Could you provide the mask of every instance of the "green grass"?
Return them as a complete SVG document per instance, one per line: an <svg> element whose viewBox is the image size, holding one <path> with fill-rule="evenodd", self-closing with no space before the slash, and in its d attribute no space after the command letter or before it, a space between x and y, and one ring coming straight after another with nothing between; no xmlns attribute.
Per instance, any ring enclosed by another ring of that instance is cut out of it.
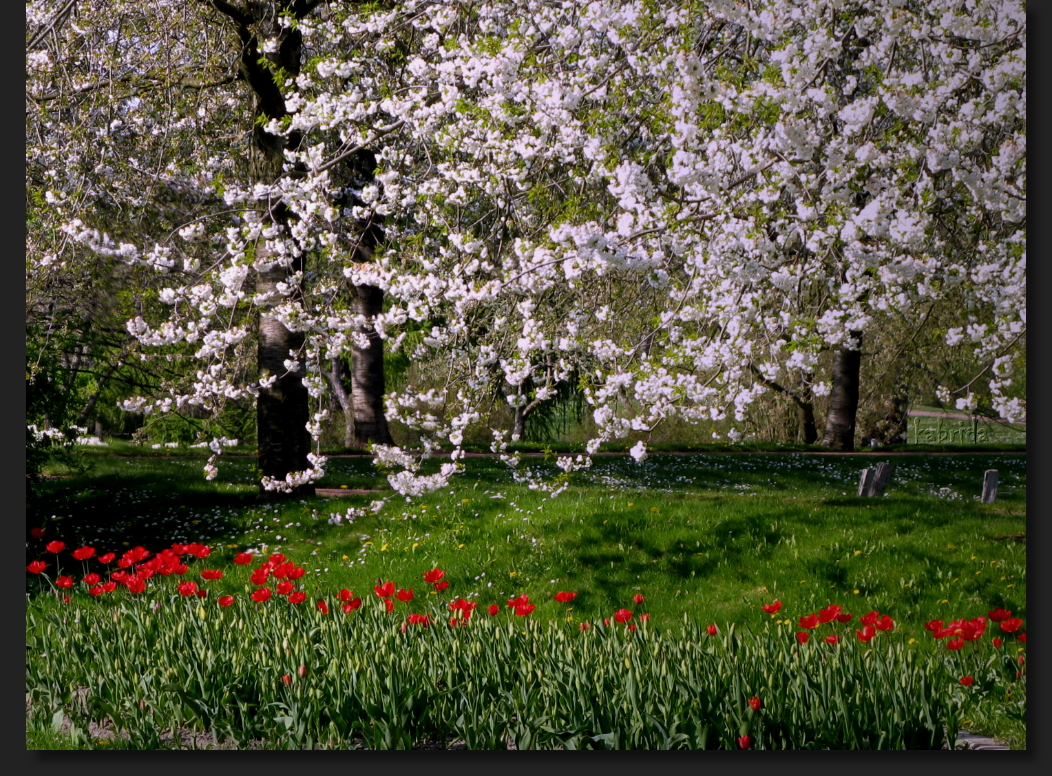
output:
<svg viewBox="0 0 1052 776"><path fill-rule="evenodd" d="M315 599L346 587L369 599L378 578L415 591L416 599L404 611L424 611L461 595L484 606L524 593L539 605L533 616L541 620L597 621L623 606L650 613L654 627L668 627L686 617L703 623L796 632L798 617L834 603L857 615L874 610L890 614L921 650L937 648L922 625L930 619L972 618L1000 606L1026 619L1026 468L1023 454L889 457L896 470L884 499L856 498L860 469L874 465L873 457L747 454L652 455L640 465L623 456L601 457L554 500L515 483L504 465L492 458L468 458L468 472L450 488L410 503L388 490L385 479L366 458L333 458L321 487L375 488L373 495L257 502L252 457L226 459L216 482L201 478L204 456L123 457L94 450L90 472L42 481L27 511L27 523L46 526L46 540L30 539L29 558L44 557L41 544L51 538L118 551L139 544L156 550L178 541L211 543L216 552L199 567L233 569L227 562L238 551L280 552L307 568L302 587ZM989 709L972 725L1025 745L1025 726ZM247 574L230 573L210 586L210 597L247 594ZM991 505L978 503L984 470L1000 470L999 500ZM439 598L421 579L423 570L443 568L451 585ZM551 460L524 458L524 466L542 472L557 472ZM570 607L551 600L560 589L579 593ZM777 598L783 611L771 617L758 608ZM80 573L80 564L65 556L64 573ZM380 498L386 502L376 514L367 507ZM642 607L630 603L636 592L646 597Z"/></svg>

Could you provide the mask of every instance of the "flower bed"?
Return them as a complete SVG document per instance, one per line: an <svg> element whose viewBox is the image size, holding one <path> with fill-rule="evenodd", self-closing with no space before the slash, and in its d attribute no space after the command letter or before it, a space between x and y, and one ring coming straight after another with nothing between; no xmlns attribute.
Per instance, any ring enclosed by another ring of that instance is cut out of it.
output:
<svg viewBox="0 0 1052 776"><path fill-rule="evenodd" d="M240 552L233 568L220 569L204 544L176 545L156 553L134 547L120 556L84 547L70 552L59 540L46 545L53 558L28 564L34 585L27 612L27 696L36 714L70 718L75 735L83 735L91 723L108 720L138 748L157 748L165 731L199 730L241 746L258 739L276 748L330 747L409 748L417 741L461 739L471 749L540 748L918 749L951 746L963 713L984 699L1012 694L1025 705L1025 634L1022 621L999 609L982 616L927 624L927 633L904 633L887 613L852 614L835 604L790 618L777 600L762 607L771 620L756 631L689 620L661 627L650 620L642 594L615 611L579 624L536 620L535 605L526 595L488 604L453 596L440 606L422 604L412 587L381 580L365 596L346 589L320 600L298 586L305 570L277 554L261 560ZM450 585L442 569L429 569L421 579L441 596ZM222 581L231 589L243 582L243 594L209 595L208 584ZM82 567L79 581L56 565L68 554ZM554 602L568 607L576 594L559 590Z"/></svg>

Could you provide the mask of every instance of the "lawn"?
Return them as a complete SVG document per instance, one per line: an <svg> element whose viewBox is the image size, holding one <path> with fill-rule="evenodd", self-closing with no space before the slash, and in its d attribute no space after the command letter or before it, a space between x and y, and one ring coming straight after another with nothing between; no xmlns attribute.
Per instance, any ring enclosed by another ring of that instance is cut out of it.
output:
<svg viewBox="0 0 1052 776"><path fill-rule="evenodd" d="M879 637L924 655L944 655L946 642L933 639L925 622L975 618L1001 608L1026 621L1026 455L889 455L896 468L885 498L866 499L855 496L860 470L884 458L775 453L654 454L638 465L626 456L600 456L555 499L519 484L505 466L493 458L468 458L466 474L451 488L411 502L393 493L367 457L332 458L322 488L373 491L362 494L261 503L256 500L252 457L230 457L217 480L205 483L200 473L204 457L155 455L132 458L93 452L90 471L46 479L29 505L27 527L44 527L44 538L28 538L28 559L54 560L44 549L47 539L119 553L139 544L155 552L174 543L201 542L213 551L193 568L227 568L223 578L208 583L209 601L228 594L250 606L248 570L231 563L236 553L282 554L306 570L298 584L311 600L326 599L335 606L341 588L375 605L374 585L388 581L415 594L412 602L397 602L395 617L418 611L436 619L458 597L485 609L525 594L535 606L530 622L576 631L584 622L597 627L621 608L650 615L646 627L656 634L690 624L793 640L802 617L834 604L855 618L837 631L845 643L855 639L858 617L874 611L894 617L895 630ZM1003 696L970 706L969 729L994 733L1025 748L1025 724L1004 712L1008 702L1015 711L1025 686L1010 699ZM27 575L28 607L42 615L62 608L44 581L43 576ZM984 470L998 468L1001 489L996 504L978 503ZM553 476L558 471L550 458L526 457L523 466ZM80 575L95 568L61 554L62 574ZM448 587L438 593L421 575L442 568ZM559 590L577 593L570 603L553 600ZM1024 644L1006 643L1013 660ZM760 609L780 600L778 613Z"/></svg>

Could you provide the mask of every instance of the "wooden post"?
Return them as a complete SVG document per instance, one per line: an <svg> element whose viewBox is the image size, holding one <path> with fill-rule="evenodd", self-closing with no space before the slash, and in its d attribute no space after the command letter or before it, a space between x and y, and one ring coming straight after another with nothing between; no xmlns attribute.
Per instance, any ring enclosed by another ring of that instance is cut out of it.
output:
<svg viewBox="0 0 1052 776"><path fill-rule="evenodd" d="M883 496L890 477L894 470L894 466L882 461L877 467L865 495L870 496Z"/></svg>
<svg viewBox="0 0 1052 776"><path fill-rule="evenodd" d="M868 495L868 492L873 476L875 469L867 468L862 471L858 491L858 496L862 497Z"/></svg>
<svg viewBox="0 0 1052 776"><path fill-rule="evenodd" d="M982 503L993 503L996 501L998 486L998 470L991 469L986 471L984 474L983 486L981 500Z"/></svg>

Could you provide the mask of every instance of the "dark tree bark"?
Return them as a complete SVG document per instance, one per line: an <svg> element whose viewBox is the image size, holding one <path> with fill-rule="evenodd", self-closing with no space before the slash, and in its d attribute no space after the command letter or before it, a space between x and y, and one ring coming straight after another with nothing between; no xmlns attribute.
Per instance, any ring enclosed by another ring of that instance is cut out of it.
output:
<svg viewBox="0 0 1052 776"><path fill-rule="evenodd" d="M384 351L383 341L372 326L367 325L360 330L368 337L368 346L364 348L353 346L353 361L351 370L354 420L353 442L355 447L366 447L371 443L388 445L393 444L383 406L385 391ZM381 289L373 286L359 285L354 287L353 308L355 313L371 319L383 311L383 293Z"/></svg>
<svg viewBox="0 0 1052 776"><path fill-rule="evenodd" d="M762 384L791 398L796 406L802 441L806 444L814 444L817 439L817 429L815 419L813 399L809 385L802 378L800 390L792 390L775 381L767 379L755 365L750 364L751 371Z"/></svg>
<svg viewBox="0 0 1052 776"><path fill-rule="evenodd" d="M365 317L367 323L356 330L368 338L368 345L364 348L352 343L351 379L353 414L353 438L349 446L365 448L372 443L389 445L393 443L383 406L386 388L383 341L369 322L383 311L384 295L382 288L366 285L354 285L351 292L352 312ZM337 203L346 206L363 205L355 192L375 182L376 160L375 154L367 149L351 155L344 169L350 181ZM360 263L371 261L375 251L385 238L382 219L375 215L370 219L356 223L351 252L353 260Z"/></svg>
<svg viewBox="0 0 1052 776"><path fill-rule="evenodd" d="M827 414L825 431L820 444L837 451L853 451L856 421L859 398L862 332L851 332L850 336L857 341L857 349L852 349L845 346L838 349L834 355L829 409Z"/></svg>
<svg viewBox="0 0 1052 776"><path fill-rule="evenodd" d="M810 445L816 443L818 437L817 428L814 411L813 401L797 402L798 421L799 419L802 441L806 444Z"/></svg>
<svg viewBox="0 0 1052 776"><path fill-rule="evenodd" d="M248 152L249 177L252 183L273 184L283 175L284 151L299 146L300 136L293 134L288 139L265 132L265 123L288 115L281 84L300 73L302 38L298 30L279 24L280 13L290 12L299 19L305 16L317 5L315 1L248 0L242 4L225 0L211 0L211 5L233 22L240 44L239 74L251 89L253 127ZM276 291L279 283L288 283L294 274L305 270L303 253L290 261L269 255L261 242L257 247L256 261L264 265L270 259L277 260L270 267L257 273L255 290L260 294L271 294L271 301L262 307L258 323L258 367L261 375L278 377L271 386L260 389L257 399L258 461L262 476L284 481L288 473L309 470L310 435L306 427L309 420L309 395L304 383L305 369L300 358L297 369L288 370L285 364L304 344L304 334L289 331L269 310L286 299ZM282 201L268 201L264 219L288 236L290 215ZM261 41L274 38L279 42L277 51L263 55ZM295 487L293 495L314 494L313 483ZM261 486L261 495L271 494Z"/></svg>
<svg viewBox="0 0 1052 776"><path fill-rule="evenodd" d="M331 359L329 371L326 375L333 393L339 404L344 417L344 447L353 447L355 443L354 431L355 427L354 408L352 394L346 390L344 380L347 371L344 360L340 357Z"/></svg>

